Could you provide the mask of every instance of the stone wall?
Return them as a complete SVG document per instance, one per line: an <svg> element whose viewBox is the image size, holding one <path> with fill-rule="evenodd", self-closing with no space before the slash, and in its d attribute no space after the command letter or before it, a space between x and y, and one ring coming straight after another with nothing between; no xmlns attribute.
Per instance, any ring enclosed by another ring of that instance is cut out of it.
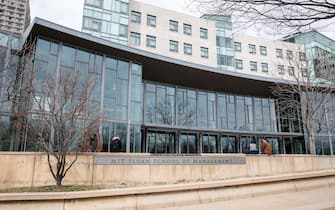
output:
<svg viewBox="0 0 335 210"><path fill-rule="evenodd" d="M240 164L195 165L94 165L94 157L151 157L151 154L97 153L86 153L79 155L77 161L64 179L63 184L88 185L97 185L130 184L180 183L182 182L195 181L222 180L243 177L254 177L271 175L286 174L301 172L318 171L322 170L335 169L335 157L331 156L290 155L271 155L273 156L259 155L227 154L204 154L200 157L246 157L246 164ZM0 155L1 170L0 171L0 189L19 187L54 185L55 183L49 170L47 162L47 156L42 153L24 153L2 152ZM73 159L73 156L68 157Z"/></svg>

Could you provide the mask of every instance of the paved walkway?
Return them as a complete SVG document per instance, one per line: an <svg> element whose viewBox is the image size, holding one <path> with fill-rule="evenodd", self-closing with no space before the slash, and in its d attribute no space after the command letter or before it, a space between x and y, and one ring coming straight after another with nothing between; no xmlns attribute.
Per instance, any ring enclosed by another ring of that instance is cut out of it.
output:
<svg viewBox="0 0 335 210"><path fill-rule="evenodd" d="M196 205L171 208L160 208L160 210L223 210L335 210L335 187L326 187L328 188L316 189L307 191L293 192L269 195L260 196L251 198L239 199L228 201L223 201L212 203Z"/></svg>

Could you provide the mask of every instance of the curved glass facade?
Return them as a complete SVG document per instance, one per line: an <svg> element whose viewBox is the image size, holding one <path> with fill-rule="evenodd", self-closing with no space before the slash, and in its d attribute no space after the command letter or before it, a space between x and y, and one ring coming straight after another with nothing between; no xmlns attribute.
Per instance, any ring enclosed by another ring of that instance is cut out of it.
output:
<svg viewBox="0 0 335 210"><path fill-rule="evenodd" d="M219 92L212 92L168 85L158 84L149 81L145 83L145 123L150 124L166 126L175 126L187 128L194 128L208 130L233 131L271 132L275 134L279 130L277 125L275 101L274 99L232 95Z"/></svg>
<svg viewBox="0 0 335 210"><path fill-rule="evenodd" d="M88 78L92 78L94 82L93 93L90 100L97 104L97 111L103 115L95 130L103 136L103 152L110 152L111 140L116 135L120 136L121 142L121 152L144 152L170 154L225 153L246 153L250 142L255 141L260 151L262 138L268 138L273 147L274 154L306 153L308 147L304 138L299 108L280 113L276 99L240 95L179 86L171 84L159 83L145 79L141 64L100 53L79 48L65 43L39 38L36 43L36 49L32 58L27 60L26 67L32 67L36 76L33 82L37 86L46 80L60 81L67 72L71 71L80 73L79 81L84 81ZM2 113L0 135L1 139L0 150L19 150L26 151L39 149L31 145L25 138L15 149L16 142L9 142L6 134L10 129L10 110L2 102ZM335 142L333 129L328 129L326 133L318 133L316 147L317 154L333 154ZM327 128L334 128L334 109L335 99L333 94L325 105L328 111L327 116ZM41 122L32 115L28 118L29 125L36 125L39 129L43 129ZM37 87L36 96L42 97L41 93ZM44 132L45 137L51 136Z"/></svg>

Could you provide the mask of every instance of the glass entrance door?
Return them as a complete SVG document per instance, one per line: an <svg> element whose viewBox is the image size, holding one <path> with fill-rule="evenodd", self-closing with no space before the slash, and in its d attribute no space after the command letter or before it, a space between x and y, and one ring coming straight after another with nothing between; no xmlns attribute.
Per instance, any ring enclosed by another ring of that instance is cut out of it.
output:
<svg viewBox="0 0 335 210"><path fill-rule="evenodd" d="M303 137L285 137L284 140L285 150L285 154L304 154L306 153L306 149L304 139Z"/></svg>
<svg viewBox="0 0 335 210"><path fill-rule="evenodd" d="M150 153L176 153L176 148L175 133L171 132L153 131L148 131L147 136L147 144L148 150L146 150Z"/></svg>
<svg viewBox="0 0 335 210"><path fill-rule="evenodd" d="M240 139L240 152L243 153L248 153L249 151L249 146L252 141L255 141L256 137L255 139L255 136L241 136Z"/></svg>
<svg viewBox="0 0 335 210"><path fill-rule="evenodd" d="M198 151L198 147L197 134L181 133L179 137L179 143L180 153L186 154L197 153Z"/></svg>
<svg viewBox="0 0 335 210"><path fill-rule="evenodd" d="M225 136L221 136L221 152L224 153L237 153L237 143L236 138L237 140L236 136L229 136L223 135Z"/></svg>
<svg viewBox="0 0 335 210"><path fill-rule="evenodd" d="M280 154L279 142L279 138L277 137L261 136L263 137L258 137L258 140L257 144L260 152L261 151L262 153L263 139L267 139L271 145L272 149L272 154Z"/></svg>
<svg viewBox="0 0 335 210"><path fill-rule="evenodd" d="M217 148L217 142L216 138L217 139L216 135L211 135L203 134L202 137L202 153L217 153L218 149Z"/></svg>

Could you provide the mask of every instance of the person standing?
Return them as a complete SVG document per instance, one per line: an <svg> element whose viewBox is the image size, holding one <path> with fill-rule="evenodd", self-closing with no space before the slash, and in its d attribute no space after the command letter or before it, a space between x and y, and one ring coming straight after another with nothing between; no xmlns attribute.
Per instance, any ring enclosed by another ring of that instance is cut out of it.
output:
<svg viewBox="0 0 335 210"><path fill-rule="evenodd" d="M262 152L264 154L271 155L272 153L272 148L270 143L267 139L263 139L263 143Z"/></svg>

